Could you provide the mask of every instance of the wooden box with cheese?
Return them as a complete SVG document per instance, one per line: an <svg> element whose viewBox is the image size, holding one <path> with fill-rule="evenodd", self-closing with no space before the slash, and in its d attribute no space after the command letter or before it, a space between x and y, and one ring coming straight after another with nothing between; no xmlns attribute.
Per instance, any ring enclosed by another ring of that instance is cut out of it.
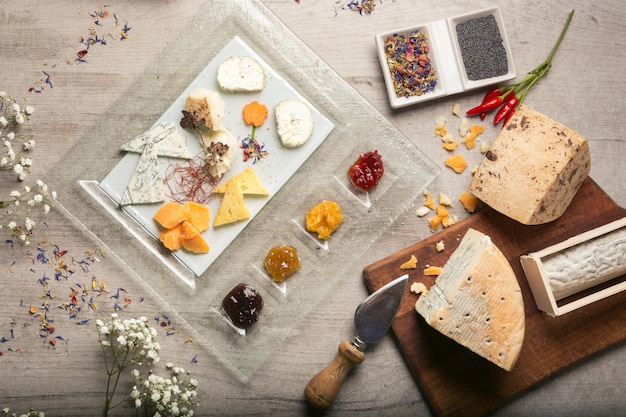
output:
<svg viewBox="0 0 626 417"><path fill-rule="evenodd" d="M559 316L620 292L626 290L626 217L568 239L539 251L519 257L538 308L552 316Z"/></svg>

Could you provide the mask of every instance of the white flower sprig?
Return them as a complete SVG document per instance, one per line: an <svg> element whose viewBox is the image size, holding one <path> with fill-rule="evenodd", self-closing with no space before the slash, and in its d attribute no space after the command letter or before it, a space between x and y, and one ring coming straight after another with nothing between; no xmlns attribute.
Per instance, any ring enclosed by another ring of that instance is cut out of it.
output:
<svg viewBox="0 0 626 417"><path fill-rule="evenodd" d="M190 372L180 367L175 367L172 363L168 363L166 367L170 372L170 378L155 375L151 370L147 378L136 368L130 373L135 384L132 389L130 396L133 401L136 408L139 409L143 407L143 415L148 416L177 416L190 417L194 415L192 407L197 396L197 380L190 377Z"/></svg>
<svg viewBox="0 0 626 417"><path fill-rule="evenodd" d="M35 142L30 135L22 136L20 131L24 128L26 123L34 112L34 107L27 105L21 105L14 99L7 95L5 91L0 91L0 169L5 170L12 170L19 180L24 180L29 172L33 163L28 154L35 146Z"/></svg>
<svg viewBox="0 0 626 417"><path fill-rule="evenodd" d="M2 411L1 416L14 417L45 417L45 415L43 412L39 412L32 409L27 413L19 414L19 415L14 412L13 412L8 408L3 408Z"/></svg>
<svg viewBox="0 0 626 417"><path fill-rule="evenodd" d="M20 190L15 190L10 192L9 198L5 201L0 200L0 229L6 229L17 239L19 243L29 245L29 238L36 223L31 217L35 208L39 208L41 213L46 214L50 211L54 199L56 199L56 191L48 191L48 187L43 181L38 180L35 187L25 186Z"/></svg>
<svg viewBox="0 0 626 417"><path fill-rule="evenodd" d="M116 389L123 373L128 368L160 362L159 354L160 346L156 339L157 332L144 317L119 320L117 313L112 313L110 321L96 320L96 325L103 354L107 377L107 385L104 416L108 415L109 410L128 400L127 396L115 404L113 404Z"/></svg>

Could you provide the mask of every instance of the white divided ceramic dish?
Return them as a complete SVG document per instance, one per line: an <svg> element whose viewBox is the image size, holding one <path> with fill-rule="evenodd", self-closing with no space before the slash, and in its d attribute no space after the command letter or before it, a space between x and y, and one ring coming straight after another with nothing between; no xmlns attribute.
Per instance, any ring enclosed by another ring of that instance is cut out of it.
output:
<svg viewBox="0 0 626 417"><path fill-rule="evenodd" d="M376 41L377 51L391 108L400 108L427 101L492 85L497 85L512 79L516 76L512 55L506 32L499 7L494 7L474 12L394 30L376 35ZM434 89L421 95L405 97L398 97L395 91L384 48L386 39L395 34L407 34L417 30L427 35L430 48L428 56L437 75L437 83ZM476 80L469 80L464 65L456 32L456 25L469 20L493 15L496 21L506 53L508 68L508 72L500 76Z"/></svg>

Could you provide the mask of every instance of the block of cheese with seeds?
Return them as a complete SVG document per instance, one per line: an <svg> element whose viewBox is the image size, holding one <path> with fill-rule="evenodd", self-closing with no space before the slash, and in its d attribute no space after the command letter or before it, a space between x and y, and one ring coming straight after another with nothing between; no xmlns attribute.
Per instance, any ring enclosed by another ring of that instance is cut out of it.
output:
<svg viewBox="0 0 626 417"><path fill-rule="evenodd" d="M559 218L567 208L590 171L591 159L587 140L577 132L522 104L514 115L500 132L473 176L469 189L472 194L499 212L526 225L544 224Z"/></svg>
<svg viewBox="0 0 626 417"><path fill-rule="evenodd" d="M441 273L426 295L422 295L416 303L415 308L428 324L446 336L509 372L512 369L518 358L523 342L525 330L525 318L522 294L516 277L508 261L487 235L473 229L468 229L460 244L445 264Z"/></svg>
<svg viewBox="0 0 626 417"><path fill-rule="evenodd" d="M215 227L245 219L250 218L250 212L243 199L243 194L236 178L230 182L226 189L214 221L214 225Z"/></svg>

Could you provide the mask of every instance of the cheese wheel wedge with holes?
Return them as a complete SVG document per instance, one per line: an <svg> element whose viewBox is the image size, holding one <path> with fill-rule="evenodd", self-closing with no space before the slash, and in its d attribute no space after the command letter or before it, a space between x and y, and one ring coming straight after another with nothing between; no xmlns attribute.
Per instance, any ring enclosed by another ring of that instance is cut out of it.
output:
<svg viewBox="0 0 626 417"><path fill-rule="evenodd" d="M525 318L522 294L516 277L508 261L487 235L473 229L468 229L459 246L444 265L443 270L425 296L421 296L416 303L415 308L428 324L446 336L509 372L517 361L523 342L525 330Z"/></svg>
<svg viewBox="0 0 626 417"><path fill-rule="evenodd" d="M470 184L469 192L497 211L525 225L545 224L559 218L567 209L578 190L589 173L591 164L590 150L586 139L571 129L522 104L514 115L500 132L475 173Z"/></svg>

